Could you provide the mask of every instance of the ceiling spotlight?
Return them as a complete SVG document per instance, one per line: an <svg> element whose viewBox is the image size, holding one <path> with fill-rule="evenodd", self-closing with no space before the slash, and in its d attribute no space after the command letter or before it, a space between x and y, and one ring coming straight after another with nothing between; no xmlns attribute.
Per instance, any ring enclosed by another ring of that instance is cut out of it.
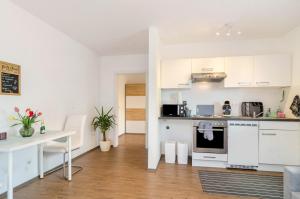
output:
<svg viewBox="0 0 300 199"><path fill-rule="evenodd" d="M233 37L237 35L239 36L243 34L243 33L240 28L235 28L233 24L229 23L224 24L223 26L216 30L215 35L218 37Z"/></svg>

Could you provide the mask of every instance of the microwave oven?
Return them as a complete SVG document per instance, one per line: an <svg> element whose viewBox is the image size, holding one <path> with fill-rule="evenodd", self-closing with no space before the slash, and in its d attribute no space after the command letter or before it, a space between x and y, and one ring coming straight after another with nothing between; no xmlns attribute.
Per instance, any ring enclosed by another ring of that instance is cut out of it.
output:
<svg viewBox="0 0 300 199"><path fill-rule="evenodd" d="M185 115L185 110L184 105L176 104L163 104L162 106L161 115L164 117L184 117Z"/></svg>

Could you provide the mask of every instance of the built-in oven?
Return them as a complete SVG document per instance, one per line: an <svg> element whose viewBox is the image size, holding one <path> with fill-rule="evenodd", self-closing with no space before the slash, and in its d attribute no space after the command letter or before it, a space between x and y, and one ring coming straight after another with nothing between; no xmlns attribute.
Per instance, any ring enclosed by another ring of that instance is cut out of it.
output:
<svg viewBox="0 0 300 199"><path fill-rule="evenodd" d="M227 121L217 120L196 120L193 124L193 152L200 153L208 153L223 154L227 154L228 148L228 140Z"/></svg>

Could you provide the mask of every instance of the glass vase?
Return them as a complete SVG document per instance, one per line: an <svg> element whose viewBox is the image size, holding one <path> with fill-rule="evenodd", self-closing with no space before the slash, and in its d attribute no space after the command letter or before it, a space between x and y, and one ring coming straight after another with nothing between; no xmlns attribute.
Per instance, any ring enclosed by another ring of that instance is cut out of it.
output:
<svg viewBox="0 0 300 199"><path fill-rule="evenodd" d="M19 131L20 135L23 137L31 137L33 135L35 130L33 129L35 128L29 127L22 127Z"/></svg>

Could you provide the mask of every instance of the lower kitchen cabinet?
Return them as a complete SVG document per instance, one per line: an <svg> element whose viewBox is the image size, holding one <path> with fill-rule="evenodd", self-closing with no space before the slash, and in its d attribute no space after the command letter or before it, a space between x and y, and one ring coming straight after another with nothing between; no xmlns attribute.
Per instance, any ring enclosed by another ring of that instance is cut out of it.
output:
<svg viewBox="0 0 300 199"><path fill-rule="evenodd" d="M300 165L300 131L298 130L290 131L292 130L259 130L259 163L264 164L288 165Z"/></svg>

